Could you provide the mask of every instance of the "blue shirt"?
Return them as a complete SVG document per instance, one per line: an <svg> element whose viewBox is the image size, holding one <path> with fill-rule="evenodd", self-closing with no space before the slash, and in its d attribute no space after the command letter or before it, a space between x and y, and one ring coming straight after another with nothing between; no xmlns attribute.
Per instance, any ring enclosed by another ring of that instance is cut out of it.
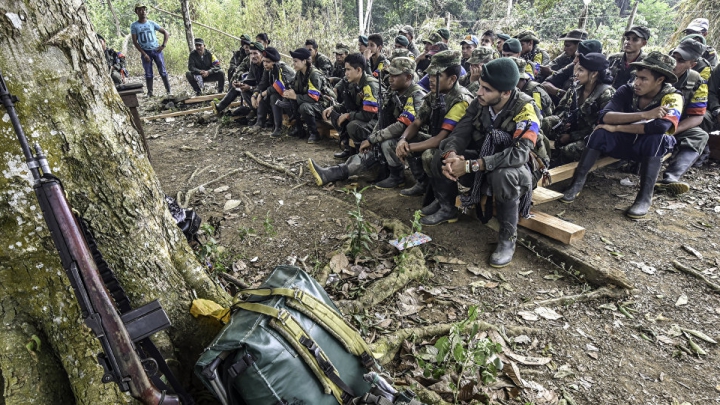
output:
<svg viewBox="0 0 720 405"><path fill-rule="evenodd" d="M141 48L145 50L154 50L158 48L159 44L155 32L161 30L161 28L158 24L151 20L147 20L144 24L138 21L131 23L131 34L135 35L137 36L137 40Z"/></svg>

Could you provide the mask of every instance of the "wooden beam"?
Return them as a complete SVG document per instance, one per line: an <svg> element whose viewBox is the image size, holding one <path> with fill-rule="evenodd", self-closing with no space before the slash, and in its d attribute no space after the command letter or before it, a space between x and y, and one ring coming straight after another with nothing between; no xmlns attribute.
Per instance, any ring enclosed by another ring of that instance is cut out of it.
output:
<svg viewBox="0 0 720 405"><path fill-rule="evenodd" d="M538 205L552 201L560 199L564 194L542 187L537 186L533 191L532 200L533 205Z"/></svg>
<svg viewBox="0 0 720 405"><path fill-rule="evenodd" d="M194 97L183 100L182 103L187 104L193 104L213 100L217 98L218 100L222 100L226 94L227 93L218 93L216 94L212 94Z"/></svg>
<svg viewBox="0 0 720 405"><path fill-rule="evenodd" d="M556 167L549 170L551 178L553 183L562 181L567 179L571 179L578 164L578 162L571 163ZM614 158L608 157L603 157L605 158L598 159L595 164L590 171L593 171L599 168L609 165L618 161L619 160Z"/></svg>
<svg viewBox="0 0 720 405"><path fill-rule="evenodd" d="M330 122L323 120L317 120L317 126L318 132L320 136L326 138L339 139L339 135Z"/></svg>
<svg viewBox="0 0 720 405"><path fill-rule="evenodd" d="M518 224L523 227L534 231L551 238L557 240L566 244L570 244L583 238L585 233L585 228L539 211L531 211L531 219L520 218Z"/></svg>
<svg viewBox="0 0 720 405"><path fill-rule="evenodd" d="M206 107L195 109L189 110L179 111L150 116L142 118L147 121L164 118L180 116L192 114L200 112L208 111L212 111L212 106L208 106L210 107ZM242 103L238 101L230 104L228 107L229 108L238 106L242 104Z"/></svg>

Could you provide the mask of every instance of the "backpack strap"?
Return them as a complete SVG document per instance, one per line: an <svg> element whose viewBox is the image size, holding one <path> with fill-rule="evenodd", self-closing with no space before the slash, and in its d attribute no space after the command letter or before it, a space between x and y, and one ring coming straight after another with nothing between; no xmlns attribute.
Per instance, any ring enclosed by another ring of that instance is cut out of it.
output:
<svg viewBox="0 0 720 405"><path fill-rule="evenodd" d="M257 303L242 302L235 304L235 307L249 311L269 316L273 318L270 322L270 326L280 334L296 351L314 373L327 394L332 394L341 405L356 396L353 391L341 378L337 370L326 355L310 336L288 311Z"/></svg>
<svg viewBox="0 0 720 405"><path fill-rule="evenodd" d="M243 293L258 296L282 296L286 297L286 305L299 311L310 318L321 326L344 346L346 350L356 356L360 357L363 364L367 369L372 369L377 368L376 363L371 351L365 342L356 330L355 330L341 317L339 313L319 299L310 294L298 289L282 288L274 288L270 289L250 289L239 291Z"/></svg>

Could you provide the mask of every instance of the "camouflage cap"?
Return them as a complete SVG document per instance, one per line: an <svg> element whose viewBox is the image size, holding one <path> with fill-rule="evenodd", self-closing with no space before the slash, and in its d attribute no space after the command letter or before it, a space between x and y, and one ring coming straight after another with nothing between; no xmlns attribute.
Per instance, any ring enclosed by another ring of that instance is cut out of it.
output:
<svg viewBox="0 0 720 405"><path fill-rule="evenodd" d="M453 66L461 65L461 54L459 51L447 50L446 51L442 51L432 56L431 62L429 66L426 71L427 74L432 75L440 73Z"/></svg>
<svg viewBox="0 0 720 405"><path fill-rule="evenodd" d="M408 34L414 37L414 29L413 27L409 25L406 25L399 29L398 33L403 34Z"/></svg>
<svg viewBox="0 0 720 405"><path fill-rule="evenodd" d="M140 8L147 8L147 7L144 3L140 2L139 2L135 4L134 10L136 10Z"/></svg>
<svg viewBox="0 0 720 405"><path fill-rule="evenodd" d="M395 57L391 62L387 69L388 74L393 75L408 74L412 74L415 70L416 66L415 62L411 59L407 57Z"/></svg>
<svg viewBox="0 0 720 405"><path fill-rule="evenodd" d="M434 44L438 42L442 42L442 37L436 32L432 32L427 39L423 39L422 42L425 43L429 43Z"/></svg>
<svg viewBox="0 0 720 405"><path fill-rule="evenodd" d="M493 59L494 59L494 49L487 47L479 47L474 49L471 56L467 61L470 64L475 64L486 63Z"/></svg>
<svg viewBox="0 0 720 405"><path fill-rule="evenodd" d="M533 80L533 78L530 74L526 72L527 61L524 59L516 57L512 57L508 58L511 59L517 66L520 78L521 79Z"/></svg>
<svg viewBox="0 0 720 405"><path fill-rule="evenodd" d="M529 30L525 30L514 36L516 37L513 38L517 38L520 41L528 41L532 40L537 45L540 41L536 34L533 31Z"/></svg>
<svg viewBox="0 0 720 405"><path fill-rule="evenodd" d="M349 46L342 43L336 43L334 53L337 54L349 54Z"/></svg>
<svg viewBox="0 0 720 405"><path fill-rule="evenodd" d="M391 54L390 60L394 60L395 58L402 57L407 57L414 56L411 51L405 48L397 48L393 50Z"/></svg>
<svg viewBox="0 0 720 405"><path fill-rule="evenodd" d="M666 76L666 82L671 84L676 83L678 79L673 71L676 65L676 60L670 56L657 51L651 51L641 62L634 62L630 64L632 66L646 68Z"/></svg>

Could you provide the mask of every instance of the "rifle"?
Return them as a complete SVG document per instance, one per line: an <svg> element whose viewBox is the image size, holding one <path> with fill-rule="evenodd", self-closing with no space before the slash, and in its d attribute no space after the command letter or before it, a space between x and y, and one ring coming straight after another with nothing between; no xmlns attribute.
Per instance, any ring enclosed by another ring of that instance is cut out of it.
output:
<svg viewBox="0 0 720 405"><path fill-rule="evenodd" d="M579 108L578 96L577 92L578 88L578 82L573 76L573 83L569 90L572 96L572 99L569 111L563 112L561 118L557 124L552 127L553 130L559 129L563 131L566 124L570 124L572 130L577 124Z"/></svg>
<svg viewBox="0 0 720 405"><path fill-rule="evenodd" d="M439 86L440 88L439 79L440 74L439 71L436 75L435 95L436 95L434 102L433 100L430 122L430 135L433 136L438 135L442 128L442 124L446 113L446 109L445 94L440 93Z"/></svg>
<svg viewBox="0 0 720 405"><path fill-rule="evenodd" d="M140 308L132 310L124 291L100 253L95 248L95 241L82 219L76 216L68 202L60 179L52 174L43 151L38 143L34 143L34 156L31 150L14 107L19 98L10 94L3 77L0 72L0 100L8 113L33 179L33 187L47 225L63 266L72 286L85 323L97 337L102 347L102 352L97 356L99 364L104 368L103 383L115 382L123 393L129 391L132 396L147 405L176 405L181 403L190 405L194 403L177 382L159 353L149 340L149 336L167 328L171 325L167 315L158 302L154 301ZM162 381L157 374L159 370L172 385L178 395L168 394Z"/></svg>

